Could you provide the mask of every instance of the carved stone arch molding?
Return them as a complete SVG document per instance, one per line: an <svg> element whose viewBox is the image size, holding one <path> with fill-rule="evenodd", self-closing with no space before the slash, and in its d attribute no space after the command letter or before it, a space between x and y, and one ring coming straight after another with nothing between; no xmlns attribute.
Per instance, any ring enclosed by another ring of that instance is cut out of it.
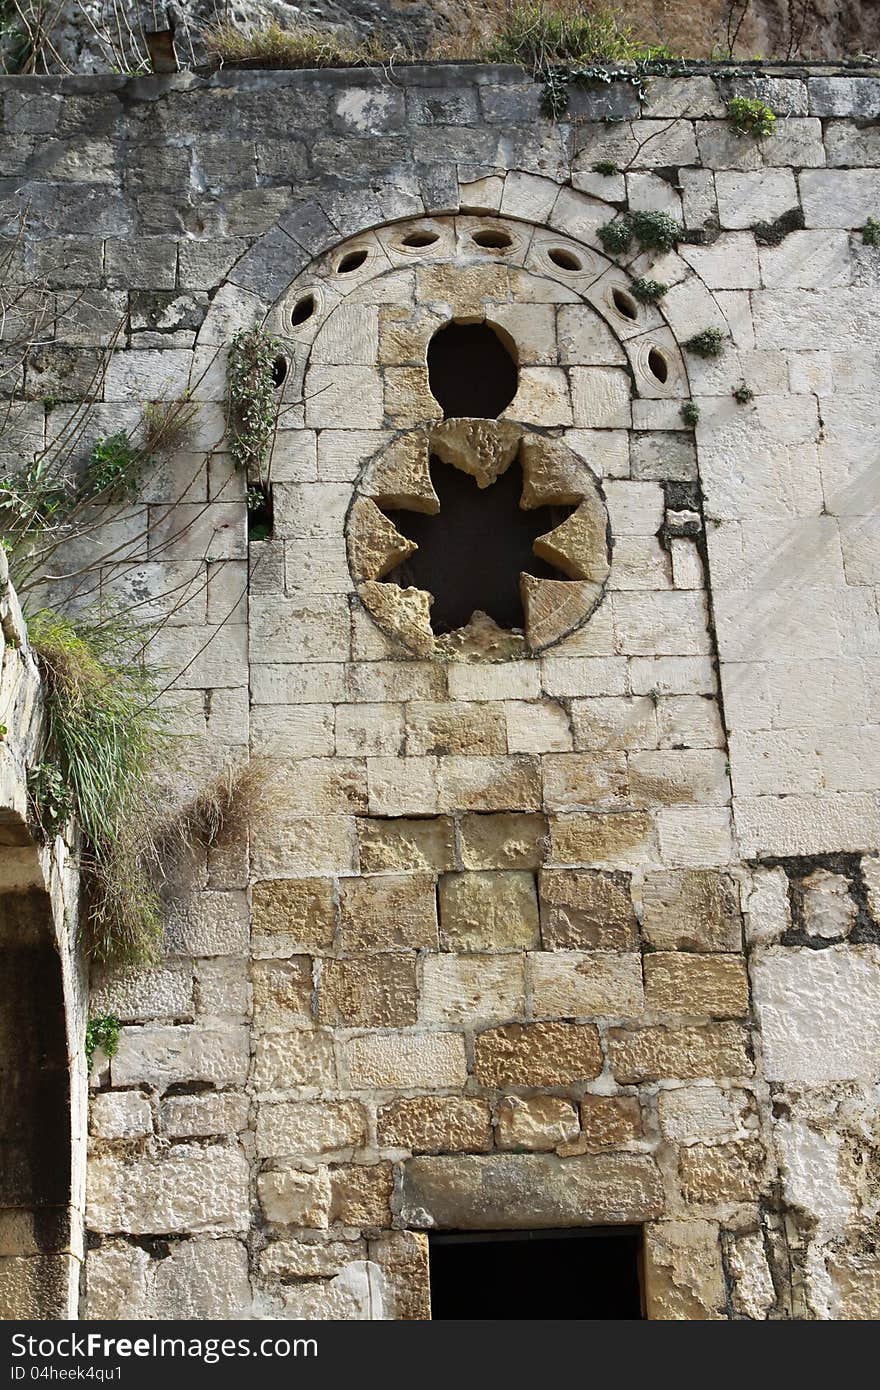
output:
<svg viewBox="0 0 880 1390"><path fill-rule="evenodd" d="M245 265L219 293L200 340L221 343L250 310L284 345L286 372L282 389L285 420L316 430L347 428L362 437L365 447L345 521L349 569L358 597L381 628L416 655L498 659L540 653L585 624L602 602L613 543L600 479L616 470L608 454L625 448L630 427L674 428L691 388L677 337L696 322L718 323L718 306L683 259L671 252L658 259L634 253L613 263L602 253L596 230L617 214L613 206L539 176L513 173L460 188L460 211L404 217L340 238L302 267L304 248L292 240L295 231L277 229L262 239L270 273L258 298L252 270ZM489 487L514 464L523 470L520 508L560 508L556 523L533 541L540 574L521 573L523 631L504 631L477 612L463 628L438 634L431 622L431 589L406 582L406 567L417 545L402 534L391 513L435 514L440 508L431 476L432 459L471 475L479 488ZM429 384L427 354L433 335L450 323L488 323L511 348L518 372L517 393L498 417L446 418ZM632 280L648 272L671 287L664 308L640 303L631 291ZM290 267L302 266L267 312L265 297L278 283L286 249Z"/></svg>

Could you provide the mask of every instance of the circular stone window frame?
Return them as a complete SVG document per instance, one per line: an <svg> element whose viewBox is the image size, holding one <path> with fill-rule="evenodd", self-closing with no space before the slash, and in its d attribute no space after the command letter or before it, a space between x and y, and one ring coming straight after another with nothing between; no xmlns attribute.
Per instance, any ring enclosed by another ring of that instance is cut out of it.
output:
<svg viewBox="0 0 880 1390"><path fill-rule="evenodd" d="M643 272L607 257L598 242L543 223L472 210L459 213L421 214L360 229L322 252L287 286L263 319L265 328L307 355L298 379L305 380L313 344L329 316L354 292L370 281L409 266L487 266L500 264L558 284L602 318L625 353L634 398L691 397L687 361L660 306L639 307L639 323L623 319L608 292L609 280L628 293L631 279ZM590 502L592 535L604 534L604 558L595 559L589 578L570 573L557 580L523 575L526 626L523 635L495 628L496 640L469 641L468 628L439 637L430 629L428 595L367 575L362 556L362 503L371 503L387 528L400 539L380 551L379 568L387 575L405 556L388 563L402 541L379 502L391 509L440 510L428 475L426 490L420 462L401 491L387 479L395 473L394 451L403 450L412 458L412 440L420 436L434 448L438 424L401 431L361 468L344 521L349 564L358 597L379 627L417 656L496 660L541 654L585 625L602 602L610 569L611 533L601 484L586 462L560 441L537 434L530 423L503 420L464 422L482 429L515 429L519 439L510 461L524 445L565 450L569 475L578 474L581 491L568 503L576 508L563 527ZM512 244L500 256L497 248L481 247L472 237L477 229L509 230ZM315 293L316 306L306 322L292 326L289 310L308 293ZM368 259L349 276L334 273L349 252L370 246ZM669 366L668 382L660 384L646 366L651 349L658 349ZM565 249L582 260L582 270L556 265L546 253L549 246ZM422 246L404 246L405 236L436 230L438 239ZM377 475L386 474L383 490L370 497ZM547 494L546 505L562 505L563 493ZM571 556L556 548L564 564L572 565ZM408 471L404 467L397 480L400 484Z"/></svg>

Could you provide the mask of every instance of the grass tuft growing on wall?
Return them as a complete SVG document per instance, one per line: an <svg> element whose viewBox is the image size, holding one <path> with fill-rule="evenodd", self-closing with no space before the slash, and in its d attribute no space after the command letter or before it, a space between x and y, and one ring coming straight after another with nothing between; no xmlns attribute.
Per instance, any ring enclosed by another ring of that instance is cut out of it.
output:
<svg viewBox="0 0 880 1390"><path fill-rule="evenodd" d="M485 53L490 60L520 64L539 74L555 67L580 66L593 63L623 63L649 60L667 52L642 42L612 7L579 0L540 0L540 2L516 5L502 23Z"/></svg>
<svg viewBox="0 0 880 1390"><path fill-rule="evenodd" d="M72 809L82 836L82 862L88 894L87 923L91 950L100 959L142 963L155 958L161 931L160 903L151 867L151 771L162 727L154 706L155 686L139 660L144 630L112 615L77 621L46 608L28 616L28 633L44 677L47 759L57 770L70 795ZM47 822L38 805L38 819Z"/></svg>
<svg viewBox="0 0 880 1390"><path fill-rule="evenodd" d="M319 31L305 26L287 30L276 23L246 32L227 21L206 30L202 37L211 57L228 66L243 64L276 69L304 69L361 66L383 61L390 55L379 41L350 43L331 32Z"/></svg>

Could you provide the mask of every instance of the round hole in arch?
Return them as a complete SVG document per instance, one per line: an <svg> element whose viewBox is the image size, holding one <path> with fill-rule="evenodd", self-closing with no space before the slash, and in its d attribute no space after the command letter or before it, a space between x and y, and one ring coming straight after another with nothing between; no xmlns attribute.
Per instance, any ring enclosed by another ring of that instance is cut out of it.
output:
<svg viewBox="0 0 880 1390"><path fill-rule="evenodd" d="M612 292L613 303L620 314L629 319L635 321L638 317L638 308L634 299L626 292L619 287L615 287Z"/></svg>
<svg viewBox="0 0 880 1390"><path fill-rule="evenodd" d="M307 321L314 313L317 306L314 294L308 293L300 298L293 307L290 320L292 326L296 327Z"/></svg>
<svg viewBox="0 0 880 1390"><path fill-rule="evenodd" d="M439 239L439 234L435 232L427 230L417 230L408 234L401 239L401 245L410 248L418 249L427 247L436 243Z"/></svg>
<svg viewBox="0 0 880 1390"><path fill-rule="evenodd" d="M487 228L473 233L471 238L475 244L485 249L494 250L502 250L509 249L513 244L511 236L503 230L495 228Z"/></svg>
<svg viewBox="0 0 880 1390"><path fill-rule="evenodd" d="M664 354L656 347L652 346L649 351L648 358L648 367L652 374L659 383L664 384L668 381L669 369L667 360Z"/></svg>
<svg viewBox="0 0 880 1390"><path fill-rule="evenodd" d="M364 248L359 248L344 255L337 265L336 270L336 274L346 274L351 273L363 265L367 258L369 252Z"/></svg>
<svg viewBox="0 0 880 1390"><path fill-rule="evenodd" d="M486 323L463 323L452 321L436 331L429 343L427 357L430 390L444 411L444 418L497 418L513 400L518 388L518 369L516 345L504 331Z"/></svg>
<svg viewBox="0 0 880 1390"><path fill-rule="evenodd" d="M288 374L289 364L287 358L282 355L277 355L274 360L271 369L271 378L273 383L276 388L280 388L286 379Z"/></svg>
<svg viewBox="0 0 880 1390"><path fill-rule="evenodd" d="M584 268L581 260L570 251L560 247L553 247L548 250L547 254L550 261L560 268L570 271L580 271Z"/></svg>

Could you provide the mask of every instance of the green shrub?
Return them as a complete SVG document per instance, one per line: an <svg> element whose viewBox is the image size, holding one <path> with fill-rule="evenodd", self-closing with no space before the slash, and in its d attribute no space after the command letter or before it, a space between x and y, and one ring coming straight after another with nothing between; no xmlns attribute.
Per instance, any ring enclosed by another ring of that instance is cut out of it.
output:
<svg viewBox="0 0 880 1390"><path fill-rule="evenodd" d="M695 427L699 421L700 417L700 409L697 403L693 401L689 401L682 405L680 412L683 420L685 424L691 427Z"/></svg>
<svg viewBox="0 0 880 1390"><path fill-rule="evenodd" d="M863 242L868 245L876 247L880 245L880 222L872 216L867 219L866 224L862 232Z"/></svg>
<svg viewBox="0 0 880 1390"><path fill-rule="evenodd" d="M777 117L770 107L760 100L738 97L729 101L727 107L728 119L737 134L751 137L758 141L772 134Z"/></svg>
<svg viewBox="0 0 880 1390"><path fill-rule="evenodd" d="M605 250L610 254L620 253L628 250L632 241L632 228L628 218L619 218L598 228L597 234Z"/></svg>
<svg viewBox="0 0 880 1390"><path fill-rule="evenodd" d="M704 358L713 358L722 355L725 349L727 339L723 331L716 327L709 327L687 340L684 345L691 353Z"/></svg>
<svg viewBox="0 0 880 1390"><path fill-rule="evenodd" d="M650 278L640 277L633 281L630 287L633 296L642 303L657 303L667 291L668 286Z"/></svg>
<svg viewBox="0 0 880 1390"><path fill-rule="evenodd" d="M634 236L642 249L668 250L673 248L682 237L682 229L678 223L666 213L655 211L639 211L629 215Z"/></svg>
<svg viewBox="0 0 880 1390"><path fill-rule="evenodd" d="M268 455L275 427L277 408L276 388L273 376L274 362L281 349L281 343L258 327L236 331L232 339L227 364L227 413L231 430L230 451L236 466L247 472L261 473Z"/></svg>
<svg viewBox="0 0 880 1390"><path fill-rule="evenodd" d="M733 398L740 404L748 404L754 397L754 391L744 383L733 391Z"/></svg>
<svg viewBox="0 0 880 1390"><path fill-rule="evenodd" d="M97 499L112 495L130 499L136 496L141 470L151 462L138 447L133 444L127 432L123 430L108 436L98 438L92 447L85 468L79 491L87 496Z"/></svg>
<svg viewBox="0 0 880 1390"><path fill-rule="evenodd" d="M114 1015L110 1014L96 1017L88 1021L85 1034L85 1052L89 1073L91 1070L95 1051L100 1048L110 1060L114 1057L118 1049L120 1034L120 1020Z"/></svg>
<svg viewBox="0 0 880 1390"><path fill-rule="evenodd" d="M619 172L618 165L612 161L606 160L595 162L593 166L593 171L604 177L610 177Z"/></svg>

